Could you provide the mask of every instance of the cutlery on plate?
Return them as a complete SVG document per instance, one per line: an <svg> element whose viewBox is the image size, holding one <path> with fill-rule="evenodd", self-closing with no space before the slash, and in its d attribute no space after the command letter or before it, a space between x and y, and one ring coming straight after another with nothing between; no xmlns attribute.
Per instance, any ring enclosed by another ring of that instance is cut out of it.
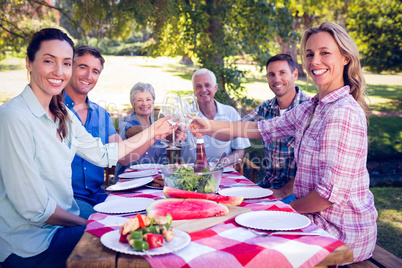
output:
<svg viewBox="0 0 402 268"><path fill-rule="evenodd" d="M252 233L262 237L267 237L273 235L301 235L314 236L318 236L319 234L320 233L304 232L274 232L267 234L269 233L264 233L258 232L252 229L248 228L248 230L252 232Z"/></svg>

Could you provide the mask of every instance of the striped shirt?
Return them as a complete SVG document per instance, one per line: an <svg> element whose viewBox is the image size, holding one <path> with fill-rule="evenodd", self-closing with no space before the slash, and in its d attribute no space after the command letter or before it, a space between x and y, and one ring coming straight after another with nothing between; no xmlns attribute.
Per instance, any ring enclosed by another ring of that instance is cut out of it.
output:
<svg viewBox="0 0 402 268"><path fill-rule="evenodd" d="M377 215L373 196L369 189L369 176L366 166L366 162L368 146L366 117L362 109L349 93L349 86L345 86L330 93L319 101L317 96L303 103L280 117L265 121L260 121L258 127L265 141L291 136L295 136L295 159L298 168L293 189L296 198L304 197L313 190L317 191L319 195L334 204L324 210L306 215L316 224L347 244L353 251L355 261L359 261L369 258L375 247L377 231L376 223Z"/></svg>
<svg viewBox="0 0 402 268"><path fill-rule="evenodd" d="M262 141L264 148L264 154L265 156L262 163L266 173L264 179L259 184L261 187L278 189L282 187L295 177L297 167L294 158L294 141L293 137L287 137L282 139L276 139L269 142ZM247 115L242 118L242 121L256 121L265 120L280 116L280 108L276 97L272 99L264 102ZM296 86L296 94L292 103L286 111L290 110L301 103L309 99L309 96L302 92L300 88Z"/></svg>

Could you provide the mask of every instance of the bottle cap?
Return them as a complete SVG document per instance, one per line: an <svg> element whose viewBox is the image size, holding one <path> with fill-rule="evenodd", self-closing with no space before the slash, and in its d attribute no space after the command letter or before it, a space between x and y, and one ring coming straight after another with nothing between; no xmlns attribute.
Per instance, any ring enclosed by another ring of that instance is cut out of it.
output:
<svg viewBox="0 0 402 268"><path fill-rule="evenodd" d="M197 144L204 143L204 139L202 138L197 138L196 141Z"/></svg>

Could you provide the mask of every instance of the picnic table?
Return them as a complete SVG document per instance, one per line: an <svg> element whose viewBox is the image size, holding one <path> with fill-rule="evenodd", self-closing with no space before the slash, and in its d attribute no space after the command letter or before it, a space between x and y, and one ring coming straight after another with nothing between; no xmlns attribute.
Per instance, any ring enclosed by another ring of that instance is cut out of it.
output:
<svg viewBox="0 0 402 268"><path fill-rule="evenodd" d="M267 237L258 236L236 223L234 216L245 211L279 211L297 213L290 206L279 201L272 196L255 199L245 199L239 207L231 209L228 217L214 217L215 219L203 219L203 224L197 224L196 219L185 227L194 226L195 231L189 232L191 239L190 244L181 250L167 254L152 256L138 256L117 252L106 247L100 242L100 237L104 234L120 228L109 224L116 219L117 215L98 213L93 214L88 221L86 231L67 261L67 267L204 267L322 267L333 266L353 261L353 251L341 241L336 239L313 223L297 231L308 232L319 232L320 236L286 235L278 235ZM128 191L114 192L110 193L106 201L121 198L143 197L156 199L165 198L161 190L142 187ZM236 171L224 173L220 185L251 184L253 183ZM175 226L175 220L172 227L180 229L180 224Z"/></svg>

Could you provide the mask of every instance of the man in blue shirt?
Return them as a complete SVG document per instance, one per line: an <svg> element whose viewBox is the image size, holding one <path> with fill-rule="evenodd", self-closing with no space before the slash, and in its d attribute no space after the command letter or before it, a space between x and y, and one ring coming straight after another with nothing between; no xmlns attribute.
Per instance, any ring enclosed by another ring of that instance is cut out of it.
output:
<svg viewBox="0 0 402 268"><path fill-rule="evenodd" d="M87 46L81 46L76 49L73 64L73 74L64 92L64 100L66 105L79 119L88 132L95 137L99 137L103 144L118 142L122 140L114 128L110 115L106 110L88 99L88 94L95 86L101 73L105 61L101 54L97 49ZM80 208L82 217L88 218L90 214L94 213L93 206L105 200L108 194L100 187L104 181L104 168L96 166L76 155L75 156L72 165L72 183L74 192L74 196Z"/></svg>
<svg viewBox="0 0 402 268"><path fill-rule="evenodd" d="M294 85L298 77L298 70L295 63L289 54L279 54L270 58L266 63L267 79L270 88L275 95L273 99L264 102L249 114L242 118L242 121L256 121L268 119L283 115L286 111L290 110L299 104L309 99L309 96L302 92L300 88ZM286 203L295 200L293 193L293 183L296 172L296 164L294 158L294 149L293 138L292 137L265 143L263 140L265 158L262 162L264 166L266 174L264 179L258 184L262 187L272 189L275 197Z"/></svg>

